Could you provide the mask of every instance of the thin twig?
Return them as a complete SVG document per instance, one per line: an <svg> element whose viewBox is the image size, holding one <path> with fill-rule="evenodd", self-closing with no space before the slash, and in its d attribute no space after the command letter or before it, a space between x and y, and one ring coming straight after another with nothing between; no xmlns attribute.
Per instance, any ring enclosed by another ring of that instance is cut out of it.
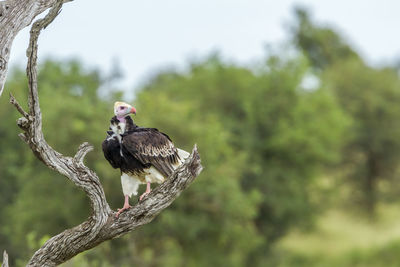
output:
<svg viewBox="0 0 400 267"><path fill-rule="evenodd" d="M30 117L28 113L26 112L25 111L15 98L10 92L10 103L16 107L16 108L20 113L22 115L27 119L31 118Z"/></svg>
<svg viewBox="0 0 400 267"><path fill-rule="evenodd" d="M32 26L30 32L30 38L29 45L27 51L28 62L27 65L27 70L26 70L28 78L29 94L28 103L30 111L30 115L34 116L40 127L41 127L41 114L38 97L37 82L37 53L38 47L37 43L39 35L42 29L46 28L55 18L60 12L63 4L63 0L58 0L56 4L53 6L45 17L36 21Z"/></svg>

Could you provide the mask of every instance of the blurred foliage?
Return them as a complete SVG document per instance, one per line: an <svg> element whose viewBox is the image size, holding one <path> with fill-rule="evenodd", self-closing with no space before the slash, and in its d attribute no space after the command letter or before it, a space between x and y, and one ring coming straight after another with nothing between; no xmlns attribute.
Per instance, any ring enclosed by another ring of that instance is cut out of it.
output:
<svg viewBox="0 0 400 267"><path fill-rule="evenodd" d="M379 68L373 68L367 65L349 46L340 34L328 28L314 24L305 10L299 8L295 10L297 21L293 35L294 40L298 47L309 59L313 67L319 70L322 84L330 89L328 90L336 96L344 112L351 118L352 124L349 130L349 138L345 146L343 164L347 171L347 180L354 185L351 197L354 202L363 206L373 216L376 203L380 197L378 192L379 181L383 179L396 179L400 154L400 126L397 121L400 116L400 82L397 69L389 67Z"/></svg>
<svg viewBox="0 0 400 267"><path fill-rule="evenodd" d="M351 59L361 61L360 57L338 33L333 29L329 27L317 25L311 21L309 13L302 7L295 8L296 23L290 28L293 36L293 40L296 45L309 59L313 67L318 70L323 69L333 64L341 61L344 59Z"/></svg>
<svg viewBox="0 0 400 267"><path fill-rule="evenodd" d="M347 121L332 96L325 90L308 91L300 86L308 68L307 63L300 58L287 61L271 58L257 75L248 69L222 63L215 55L203 62L193 63L188 73L181 74L173 72L163 73L153 78L138 96L139 110L144 109L147 114L153 114L154 118L146 124L163 125L168 133L173 133L180 126L188 137L193 123L197 125L194 132L200 134L193 138L205 152L203 157L206 168L199 181L204 182L205 189L215 183L232 183L237 180L236 190L246 194L242 199L234 200L236 193L229 188L229 198L224 200L225 205L217 213L223 215L218 221L229 218L226 205L234 204L232 213L240 214L239 206L247 210L252 206L243 204L249 201L251 196L255 195L259 198L254 204L256 213L251 212L252 223L262 243L253 249L247 261L239 262L241 267L245 263L254 265L261 264L271 243L282 235L292 226L311 223L316 206L309 197L309 187L319 170L324 164L331 163L339 158L340 141ZM184 114L178 107L186 106L190 117L182 119L165 119L159 114ZM218 156L208 161L209 154L215 153L218 149L215 138L220 138L227 146L220 149L226 153L226 157ZM249 238L238 242L246 244L245 248L250 249L256 238L246 234ZM223 262L204 262L204 265L236 265L225 258ZM217 176L213 168L224 168L227 174L218 171ZM205 129L210 137L203 143ZM198 188L205 194L204 188L193 186L189 191ZM197 209L200 201L194 201L195 205L190 209ZM213 122L218 123L220 129L213 129ZM233 250L236 258L240 252ZM182 133L176 139L179 144ZM212 196L208 196L208 202L212 201ZM191 253L192 248L183 254ZM231 247L236 243L229 241ZM202 260L196 259L197 265ZM213 258L202 259L209 261ZM228 164L221 167L221 163Z"/></svg>
<svg viewBox="0 0 400 267"><path fill-rule="evenodd" d="M164 70L151 77L132 97L138 115L134 119L139 126L156 127L170 136L177 146L189 151L197 142L205 169L194 184L152 222L119 239L104 243L94 249L81 254L63 266L265 266L369 266L392 266L398 257L390 254L399 246L397 241L370 251L356 249L342 255L330 258L282 249L276 244L294 231L312 231L325 210L337 204L339 198L347 206L359 204L372 212L378 202L395 201L397 167L400 157L399 127L395 120L400 116L400 82L397 72L390 68L377 69L366 65L361 58L335 30L313 23L306 10L296 9L296 22L292 29L292 38L297 49L294 55L284 50L271 54L256 66L246 67L224 61L216 54L190 64L185 71ZM0 248L7 248L15 266L22 266L29 257L47 238L83 221L91 213L85 194L66 179L44 167L17 136L19 130L15 123L18 114L9 103L5 93L12 92L22 104L26 100L27 86L24 72L17 67L10 72L4 95L0 100ZM122 91L113 85L122 76L118 68L108 75L87 67L77 60L64 61L44 60L39 69L39 91L43 117L44 134L50 145L63 154L73 155L80 143L87 141L95 145L95 150L87 155L86 163L100 175L109 203L115 209L123 203L118 170L112 169L102 155L101 147L112 113L114 101L122 99ZM307 86L311 77L317 81L316 86ZM389 255L380 262L380 253Z"/></svg>
<svg viewBox="0 0 400 267"><path fill-rule="evenodd" d="M400 212L397 204L384 205L378 205L377 210L378 218L373 221L363 220L355 213L350 213L346 211L334 209L327 212L324 216L320 217L314 230L307 233L298 231L294 231L290 234L286 236L277 244L272 256L265 262L266 266L290 266L294 267L311 266L320 266L333 267L338 266L351 267L355 266L364 267L398 266L399 256L398 251L400 243L398 238L400 231Z"/></svg>

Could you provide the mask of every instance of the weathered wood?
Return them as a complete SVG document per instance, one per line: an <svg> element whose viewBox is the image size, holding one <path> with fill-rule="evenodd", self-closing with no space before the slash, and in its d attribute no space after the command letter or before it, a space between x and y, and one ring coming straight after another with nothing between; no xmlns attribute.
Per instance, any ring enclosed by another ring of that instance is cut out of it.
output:
<svg viewBox="0 0 400 267"><path fill-rule="evenodd" d="M63 1L58 0L45 18L39 20L34 23L30 32L31 37L27 51L28 60L27 71L29 91L28 98L28 104L29 112L26 112L14 97L10 94L10 101L22 115L17 124L24 132L19 135L23 141L27 143L33 152L47 167L58 172L66 177L85 192L91 201L92 213L86 221L51 238L38 250L34 254L26 266L55 266L64 262L83 251L90 249L105 241L118 237L152 221L158 214L175 200L183 190L187 188L201 172L202 168L196 145L189 158L162 184L155 189L135 206L123 213L117 218L107 203L103 188L98 177L94 172L84 165L83 161L85 156L93 147L87 143L82 144L74 157L65 156L53 149L45 140L42 130L42 120L39 102L37 79L37 40L41 30L51 23L60 11Z"/></svg>
<svg viewBox="0 0 400 267"><path fill-rule="evenodd" d="M31 24L31 23L35 17L51 7L53 7L58 0L7 0L0 2L0 97L2 94L7 75L8 69L8 65L12 44L16 36L22 29ZM72 1L73 0L67 0L63 2Z"/></svg>
<svg viewBox="0 0 400 267"><path fill-rule="evenodd" d="M9 267L8 260L8 255L6 251L4 251L3 254L3 261L1 267Z"/></svg>
<svg viewBox="0 0 400 267"><path fill-rule="evenodd" d="M33 256L27 266L55 266L64 262L78 254L94 247L105 241L119 237L135 229L140 226L151 222L161 211L167 207L178 197L180 193L190 185L203 169L200 163L200 157L195 146L191 155L171 176L168 180L156 188L139 203L116 218L115 211L108 210L104 217L93 215L86 221L75 227L64 231L48 240ZM94 178L89 175L88 179Z"/></svg>

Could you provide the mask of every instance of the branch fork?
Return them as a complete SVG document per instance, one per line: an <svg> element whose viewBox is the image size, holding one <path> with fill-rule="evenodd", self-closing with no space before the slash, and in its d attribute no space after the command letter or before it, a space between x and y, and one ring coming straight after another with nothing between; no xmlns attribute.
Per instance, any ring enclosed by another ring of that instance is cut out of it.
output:
<svg viewBox="0 0 400 267"><path fill-rule="evenodd" d="M55 266L64 262L83 251L90 249L105 241L118 237L152 221L161 211L167 207L178 197L181 192L187 188L202 171L202 167L199 154L195 145L191 154L181 166L162 184L157 187L143 200L116 218L116 212L111 210L105 196L103 188L97 175L84 164L84 157L94 148L88 142L80 145L76 154L72 157L65 156L53 149L45 140L42 130L42 123L37 84L37 42L40 31L49 25L59 13L64 1L58 0L45 17L35 22L30 32L30 40L27 52L28 59L27 68L28 83L29 87L28 102L29 112L26 112L16 99L10 93L10 102L22 116L16 123L24 131L18 135L28 144L35 155L47 166L65 176L86 193L90 200L92 209L92 214L86 221L51 238L38 250L34 253L27 266ZM6 252L3 258L7 258Z"/></svg>

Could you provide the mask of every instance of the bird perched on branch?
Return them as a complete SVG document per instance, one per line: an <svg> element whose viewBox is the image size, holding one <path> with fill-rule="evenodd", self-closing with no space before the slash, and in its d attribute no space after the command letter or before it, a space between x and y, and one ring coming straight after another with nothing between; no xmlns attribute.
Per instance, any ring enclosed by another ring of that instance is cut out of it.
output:
<svg viewBox="0 0 400 267"><path fill-rule="evenodd" d="M189 156L188 152L175 147L169 136L159 131L155 128L146 128L137 126L133 121L129 114L136 114L136 109L127 103L121 102L115 102L114 107L114 112L115 116L111 118L109 131L107 131L107 136L102 145L104 155L113 168L119 168L121 171L121 180L123 193L125 197L125 201L123 207L117 210L117 218L121 212L130 208L129 199L132 195L137 195L139 184L147 184L146 190L140 197L140 201L151 192L151 183L163 183L181 163Z"/></svg>

